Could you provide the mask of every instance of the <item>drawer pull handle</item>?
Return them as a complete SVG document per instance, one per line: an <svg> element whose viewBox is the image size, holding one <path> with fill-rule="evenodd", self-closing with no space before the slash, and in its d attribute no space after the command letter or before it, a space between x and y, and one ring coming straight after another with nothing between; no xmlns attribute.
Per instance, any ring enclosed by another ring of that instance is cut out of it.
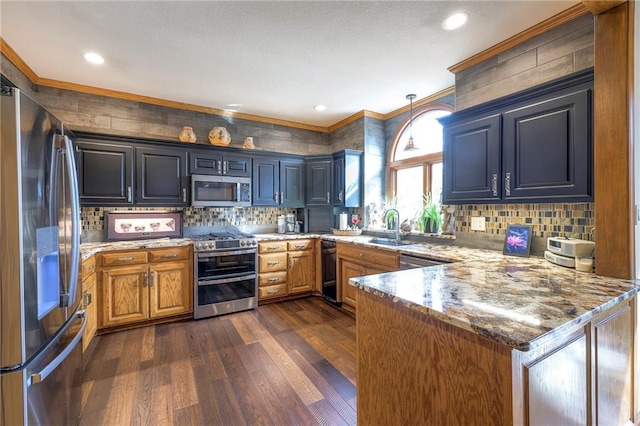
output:
<svg viewBox="0 0 640 426"><path fill-rule="evenodd" d="M117 261L121 262L125 262L134 261L134 257L124 257L122 258L117 258Z"/></svg>
<svg viewBox="0 0 640 426"><path fill-rule="evenodd" d="M149 282L148 270L144 272L144 276L143 287L144 287L148 286Z"/></svg>
<svg viewBox="0 0 640 426"><path fill-rule="evenodd" d="M492 192L493 196L497 196L497 174L493 174L492 177Z"/></svg>
<svg viewBox="0 0 640 426"><path fill-rule="evenodd" d="M267 250L276 250L280 247L278 246L269 246L268 245Z"/></svg>
<svg viewBox="0 0 640 426"><path fill-rule="evenodd" d="M88 269L95 269L96 265L95 264L91 264L93 265L88 266Z"/></svg>
<svg viewBox="0 0 640 426"><path fill-rule="evenodd" d="M154 286L154 281L155 275L154 277L154 272L152 272L154 271L150 272L150 275L149 286L152 287Z"/></svg>
<svg viewBox="0 0 640 426"><path fill-rule="evenodd" d="M162 258L174 258L178 257L178 254L165 254L160 257Z"/></svg>
<svg viewBox="0 0 640 426"><path fill-rule="evenodd" d="M280 264L280 262L278 261L271 261L267 262L267 265L270 266L274 266Z"/></svg>
<svg viewBox="0 0 640 426"><path fill-rule="evenodd" d="M271 289L273 290L267 290L267 293L270 294L275 294L279 293L279 290L275 289Z"/></svg>
<svg viewBox="0 0 640 426"><path fill-rule="evenodd" d="M92 296L89 292L85 291L84 290L83 296L84 294L84 305L87 306L91 304L92 302Z"/></svg>
<svg viewBox="0 0 640 426"><path fill-rule="evenodd" d="M270 278L269 277L268 282L273 283L281 281L279 280L281 279L276 277L274 278Z"/></svg>
<svg viewBox="0 0 640 426"><path fill-rule="evenodd" d="M296 244L295 247L299 249L305 248L306 246L306 244Z"/></svg>
<svg viewBox="0 0 640 426"><path fill-rule="evenodd" d="M505 194L506 196L510 196L511 194L511 173L506 173L505 180Z"/></svg>

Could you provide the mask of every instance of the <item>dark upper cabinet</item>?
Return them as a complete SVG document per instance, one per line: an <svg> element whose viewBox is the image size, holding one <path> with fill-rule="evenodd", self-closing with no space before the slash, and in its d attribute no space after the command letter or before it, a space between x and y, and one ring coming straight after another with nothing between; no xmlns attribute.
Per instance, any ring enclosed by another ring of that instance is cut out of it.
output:
<svg viewBox="0 0 640 426"><path fill-rule="evenodd" d="M86 206L103 206L132 205L134 187L133 183L134 173L134 148L130 145L100 142L79 139L76 143L79 194L81 205Z"/></svg>
<svg viewBox="0 0 640 426"><path fill-rule="evenodd" d="M506 142L503 151L503 196L505 200L558 198L571 199L578 201L588 200L591 192L590 129L590 104L591 90L586 88L581 90L503 113L503 137Z"/></svg>
<svg viewBox="0 0 640 426"><path fill-rule="evenodd" d="M253 163L252 190L252 204L255 206L269 206L300 207L304 207L303 188L303 164L302 160L293 159L289 160L278 160L263 158L254 158Z"/></svg>
<svg viewBox="0 0 640 426"><path fill-rule="evenodd" d="M444 128L443 169L444 189L443 204L452 204L471 201L496 201L500 199L501 189L500 183L501 161L501 135L500 128L501 118L499 114L493 114Z"/></svg>
<svg viewBox="0 0 640 426"><path fill-rule="evenodd" d="M189 174L216 175L222 176L251 177L251 157L237 156L203 152L192 150L189 154Z"/></svg>
<svg viewBox="0 0 640 426"><path fill-rule="evenodd" d="M535 202L579 202L592 200L593 174L592 98L593 82L593 70L588 70L528 90L511 96L460 111L440 120L443 125L443 204Z"/></svg>
<svg viewBox="0 0 640 426"><path fill-rule="evenodd" d="M362 151L352 150L347 149L333 154L333 186L332 191L333 205L345 207L361 207L363 195L362 187L363 177L362 157L363 155Z"/></svg>
<svg viewBox="0 0 640 426"><path fill-rule="evenodd" d="M315 157L306 160L304 165L305 171L305 204L309 206L329 206L332 202L332 172L333 158L329 156Z"/></svg>
<svg viewBox="0 0 640 426"><path fill-rule="evenodd" d="M187 154L183 149L169 147L165 148L154 146L140 146L135 149L136 157L136 205L176 206L189 206L187 169Z"/></svg>
<svg viewBox="0 0 640 426"><path fill-rule="evenodd" d="M280 205L286 207L304 207L304 189L303 184L304 180L303 175L303 160L280 160Z"/></svg>

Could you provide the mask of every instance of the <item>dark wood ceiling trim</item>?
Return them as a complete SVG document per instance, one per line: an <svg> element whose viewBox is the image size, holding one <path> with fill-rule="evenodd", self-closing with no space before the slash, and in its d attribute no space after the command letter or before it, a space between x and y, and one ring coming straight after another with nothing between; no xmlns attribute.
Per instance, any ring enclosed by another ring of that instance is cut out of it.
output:
<svg viewBox="0 0 640 426"><path fill-rule="evenodd" d="M581 0L581 3L594 15L598 15L622 4L627 2L627 0Z"/></svg>
<svg viewBox="0 0 640 426"><path fill-rule="evenodd" d="M499 43L471 57L448 68L452 73L456 74L488 59L494 56L504 52L518 45L550 30L564 24L589 12L589 11L582 3L578 3L570 8L534 26L519 33L514 36Z"/></svg>
<svg viewBox="0 0 640 426"><path fill-rule="evenodd" d="M0 39L0 52L33 83L35 84L39 78L35 72L31 69L13 49L1 36Z"/></svg>
<svg viewBox="0 0 640 426"><path fill-rule="evenodd" d="M452 86L433 94L414 102L413 105L414 110L423 106L437 101L443 97L451 94L455 93L455 86ZM388 113L384 115L384 119L386 120L407 112L410 110L410 105L407 105Z"/></svg>

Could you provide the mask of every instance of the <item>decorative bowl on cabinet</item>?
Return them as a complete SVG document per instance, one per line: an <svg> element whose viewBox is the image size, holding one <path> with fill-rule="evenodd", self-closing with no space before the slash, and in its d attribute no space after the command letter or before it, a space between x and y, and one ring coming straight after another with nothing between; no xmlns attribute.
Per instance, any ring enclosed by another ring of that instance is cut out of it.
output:
<svg viewBox="0 0 640 426"><path fill-rule="evenodd" d="M222 127L214 127L209 133L208 137L211 144L218 146L228 146L231 140L231 137L229 133L226 128Z"/></svg>

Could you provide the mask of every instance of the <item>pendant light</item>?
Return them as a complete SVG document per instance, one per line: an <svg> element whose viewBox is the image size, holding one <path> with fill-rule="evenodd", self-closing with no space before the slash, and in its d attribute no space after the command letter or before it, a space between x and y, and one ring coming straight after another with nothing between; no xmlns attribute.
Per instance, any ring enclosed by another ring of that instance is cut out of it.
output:
<svg viewBox="0 0 640 426"><path fill-rule="evenodd" d="M408 94L407 96L406 94L406 99L410 100L410 124L409 122L410 130L410 135L406 145L405 144L404 151L418 150L416 149L418 149L414 144L414 142L412 132L413 116L412 107L412 103L416 96L415 94Z"/></svg>

